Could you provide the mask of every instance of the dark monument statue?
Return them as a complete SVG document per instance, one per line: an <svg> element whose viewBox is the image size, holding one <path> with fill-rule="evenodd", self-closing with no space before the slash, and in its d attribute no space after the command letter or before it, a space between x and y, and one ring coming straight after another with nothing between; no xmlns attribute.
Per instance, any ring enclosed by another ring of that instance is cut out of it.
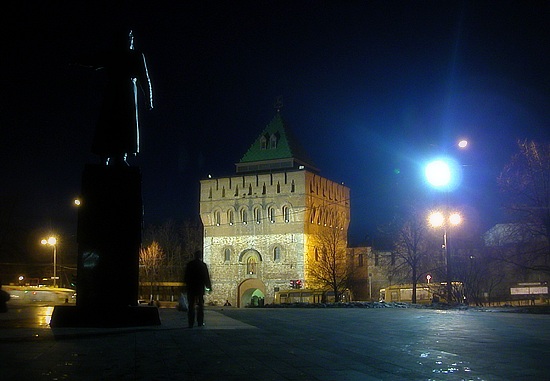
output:
<svg viewBox="0 0 550 381"><path fill-rule="evenodd" d="M147 97L148 108L152 109L152 92L144 55L134 49L132 31L126 47L99 58L91 67L105 71L107 80L101 109L91 151L100 157L100 164L86 164L83 174L77 233L78 248L77 307L62 306L55 309L50 323L52 327L61 326L131 326L160 324L157 307L138 307L139 266L143 213L141 189L141 174L138 167L128 165L126 159L129 154L139 153L139 119L137 104L137 86L139 85Z"/></svg>
<svg viewBox="0 0 550 381"><path fill-rule="evenodd" d="M128 154L137 154L139 150L139 121L137 107L137 86L139 86L146 97L149 109L153 108L152 90L144 55L138 51L134 50L134 39L131 30L125 49L114 51L102 57L91 66L99 70L104 70L107 78L101 110L92 146L92 152L98 155L105 164L122 163Z"/></svg>

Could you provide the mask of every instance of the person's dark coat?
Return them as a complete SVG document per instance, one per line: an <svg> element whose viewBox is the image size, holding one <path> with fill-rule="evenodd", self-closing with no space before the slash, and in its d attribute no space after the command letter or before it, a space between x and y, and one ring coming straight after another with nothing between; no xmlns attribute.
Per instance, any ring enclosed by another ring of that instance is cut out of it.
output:
<svg viewBox="0 0 550 381"><path fill-rule="evenodd" d="M190 261L187 265L184 278L187 288L187 293L195 295L204 295L206 288L211 289L211 283L207 266L204 262L197 258L193 259L195 260Z"/></svg>

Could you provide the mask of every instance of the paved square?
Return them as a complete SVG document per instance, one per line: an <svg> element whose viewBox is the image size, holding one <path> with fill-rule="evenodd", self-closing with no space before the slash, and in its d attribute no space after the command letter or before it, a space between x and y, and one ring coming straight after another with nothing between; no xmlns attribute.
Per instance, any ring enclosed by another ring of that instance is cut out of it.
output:
<svg viewBox="0 0 550 381"><path fill-rule="evenodd" d="M540 315L470 311L443 311L423 309L364 309L360 308L300 309L209 309L206 313L206 327L186 329L185 314L172 309L161 309L162 326L112 329L78 328L50 329L47 324L49 307L22 307L0 315L0 363L3 380L295 380L305 381L384 380L547 380L546 360L550 355L550 315Z"/></svg>

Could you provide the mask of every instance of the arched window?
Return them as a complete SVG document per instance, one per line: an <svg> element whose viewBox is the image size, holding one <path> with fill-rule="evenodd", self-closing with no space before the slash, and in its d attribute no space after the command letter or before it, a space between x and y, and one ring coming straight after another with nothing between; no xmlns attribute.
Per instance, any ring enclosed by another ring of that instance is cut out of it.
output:
<svg viewBox="0 0 550 381"><path fill-rule="evenodd" d="M255 257L252 256L247 259L247 265L246 263L247 269L247 274L251 275L256 274L257 268L257 262Z"/></svg>
<svg viewBox="0 0 550 381"><path fill-rule="evenodd" d="M260 148L261 150L265 150L267 147L267 140L265 136L262 136L260 139Z"/></svg>
<svg viewBox="0 0 550 381"><path fill-rule="evenodd" d="M268 210L268 216L271 223L275 223L275 208L273 207L269 207Z"/></svg>
<svg viewBox="0 0 550 381"><path fill-rule="evenodd" d="M280 262L281 258L281 248L279 246L275 246L273 250L273 260L276 262Z"/></svg>
<svg viewBox="0 0 550 381"><path fill-rule="evenodd" d="M282 209L283 214L282 212L284 218L284 222L286 223L290 222L290 211L289 207L285 205Z"/></svg>
<svg viewBox="0 0 550 381"><path fill-rule="evenodd" d="M270 147L268 148L272 149L276 149L277 145L277 138L275 134L272 134L270 137L270 143L269 141Z"/></svg>
<svg viewBox="0 0 550 381"><path fill-rule="evenodd" d="M243 224L247 224L247 211L244 207L240 212L241 216L241 221Z"/></svg>
<svg viewBox="0 0 550 381"><path fill-rule="evenodd" d="M294 180L292 180L291 185L291 192L295 192L295 184Z"/></svg>
<svg viewBox="0 0 550 381"><path fill-rule="evenodd" d="M228 221L229 225L233 225L234 223L234 211L232 210L228 210L227 215L228 213Z"/></svg>
<svg viewBox="0 0 550 381"><path fill-rule="evenodd" d="M221 222L221 214L219 210L216 210L214 213L214 218L216 226L220 226Z"/></svg>
<svg viewBox="0 0 550 381"><path fill-rule="evenodd" d="M231 258L231 250L228 248L227 247L224 251L224 261L226 262L230 262Z"/></svg>
<svg viewBox="0 0 550 381"><path fill-rule="evenodd" d="M254 221L258 224L262 223L261 222L261 209L259 207L255 207L257 208L254 208Z"/></svg>

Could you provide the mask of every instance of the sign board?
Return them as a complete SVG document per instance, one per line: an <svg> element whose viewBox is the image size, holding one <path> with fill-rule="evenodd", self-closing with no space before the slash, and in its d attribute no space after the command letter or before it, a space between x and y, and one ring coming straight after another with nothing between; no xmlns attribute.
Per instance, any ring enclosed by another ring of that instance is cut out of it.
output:
<svg viewBox="0 0 550 381"><path fill-rule="evenodd" d="M534 286L530 287L513 287L509 290L511 291L511 295L533 295L548 294L548 286Z"/></svg>
<svg viewBox="0 0 550 381"><path fill-rule="evenodd" d="M539 286L535 287L530 287L530 293L533 294L548 294L548 286Z"/></svg>

